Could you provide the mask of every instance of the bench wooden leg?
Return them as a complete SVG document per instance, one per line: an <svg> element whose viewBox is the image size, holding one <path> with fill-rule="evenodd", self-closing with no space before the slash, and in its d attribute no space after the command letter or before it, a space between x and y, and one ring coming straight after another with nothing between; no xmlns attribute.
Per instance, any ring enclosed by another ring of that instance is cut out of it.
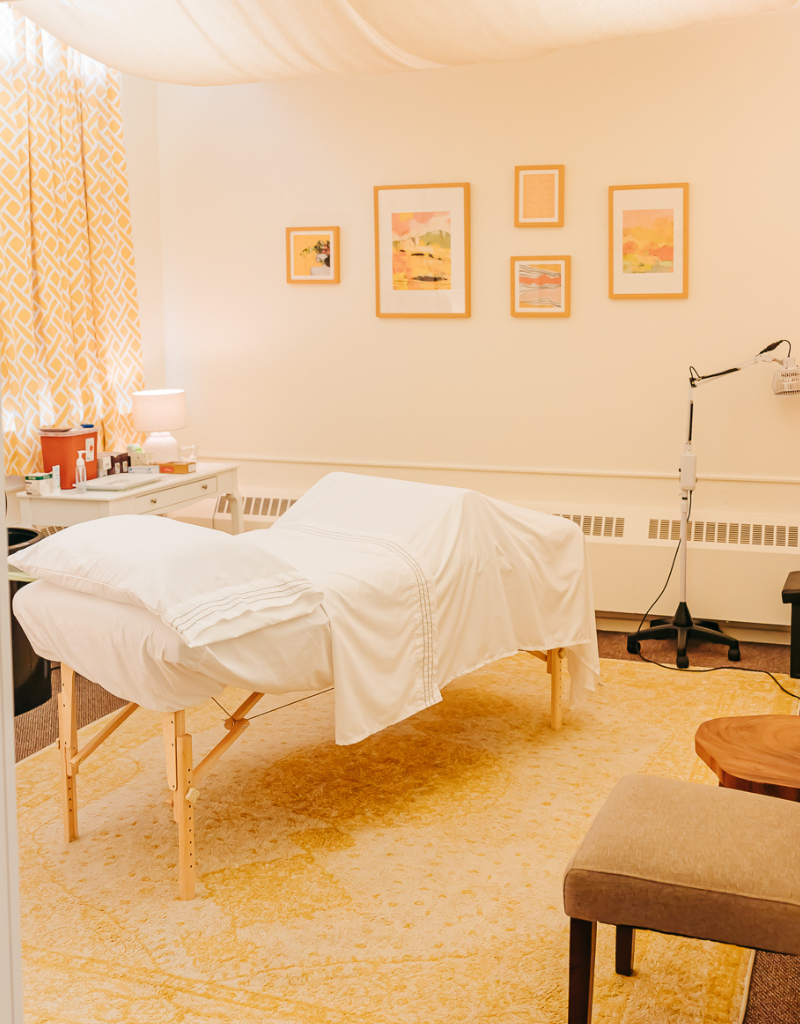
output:
<svg viewBox="0 0 800 1024"><path fill-rule="evenodd" d="M597 922L571 918L570 923L569 986L568 1024L591 1024L594 971L597 926Z"/></svg>
<svg viewBox="0 0 800 1024"><path fill-rule="evenodd" d="M561 703L562 699L562 649L552 649L547 651L546 662L547 670L550 675L551 683L551 727L555 730L561 729L562 719Z"/></svg>
<svg viewBox="0 0 800 1024"><path fill-rule="evenodd" d="M631 926L616 925L616 934L615 969L619 975L631 976L634 970L635 928Z"/></svg>
<svg viewBox="0 0 800 1024"><path fill-rule="evenodd" d="M60 669L61 686L60 687L58 712L59 728L59 745L61 760L62 792L62 808L65 843L78 839L77 766L72 765L72 760L77 754L77 730L75 674L71 668L62 662Z"/></svg>
<svg viewBox="0 0 800 1024"><path fill-rule="evenodd" d="M192 785L192 738L185 730L185 711L164 714L163 719L168 784L172 793L173 814L179 830L179 892L181 900L191 900L195 898L196 878L194 836L194 804L197 794Z"/></svg>

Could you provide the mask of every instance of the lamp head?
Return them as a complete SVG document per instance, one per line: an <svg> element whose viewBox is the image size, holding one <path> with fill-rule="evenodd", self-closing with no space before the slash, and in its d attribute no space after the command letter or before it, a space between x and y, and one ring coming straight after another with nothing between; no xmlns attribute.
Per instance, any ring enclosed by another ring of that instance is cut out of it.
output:
<svg viewBox="0 0 800 1024"><path fill-rule="evenodd" d="M793 358L789 358L781 360L782 368L776 371L773 378L773 392L777 395L787 395L800 394L800 369Z"/></svg>

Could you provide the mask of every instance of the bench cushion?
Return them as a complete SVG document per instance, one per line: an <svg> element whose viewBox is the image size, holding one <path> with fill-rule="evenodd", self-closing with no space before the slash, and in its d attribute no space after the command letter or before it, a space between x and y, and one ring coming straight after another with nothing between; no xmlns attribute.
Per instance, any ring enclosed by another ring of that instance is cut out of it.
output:
<svg viewBox="0 0 800 1024"><path fill-rule="evenodd" d="M800 804L749 793L651 776L637 775L624 777L611 793L565 871L564 906L569 917L631 926L800 956Z"/></svg>

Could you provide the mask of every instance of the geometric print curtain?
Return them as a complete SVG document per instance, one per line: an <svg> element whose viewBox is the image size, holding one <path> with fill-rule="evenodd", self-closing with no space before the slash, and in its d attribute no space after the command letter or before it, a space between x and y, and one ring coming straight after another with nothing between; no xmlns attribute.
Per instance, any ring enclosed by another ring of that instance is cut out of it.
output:
<svg viewBox="0 0 800 1024"><path fill-rule="evenodd" d="M67 47L4 4L0 8L0 374L6 474L24 474L42 468L38 427L93 423L99 427L99 449L112 450L132 440L131 393L144 387L118 76L116 72Z"/></svg>

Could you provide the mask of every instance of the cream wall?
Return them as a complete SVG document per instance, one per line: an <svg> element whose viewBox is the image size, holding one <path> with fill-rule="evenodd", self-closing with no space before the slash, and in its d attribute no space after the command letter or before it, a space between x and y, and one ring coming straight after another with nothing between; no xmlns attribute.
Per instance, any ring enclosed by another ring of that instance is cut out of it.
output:
<svg viewBox="0 0 800 1024"><path fill-rule="evenodd" d="M687 364L707 373L744 360L774 338L794 337L800 357L798 278L800 63L800 10L558 52L538 61L382 76L325 78L221 88L158 87L160 219L163 284L165 382L187 387L191 420L183 439L197 441L204 455L245 457L244 486L302 488L336 463L474 487L508 499L676 506L675 468L684 430ZM379 320L374 314L372 186L468 180L472 188L472 317L467 320ZM797 484L750 483L755 477L800 481L800 399L772 397L769 369L760 366L697 392L696 438L702 476L739 479L704 483L697 491L696 508L796 513ZM607 185L674 181L690 182L690 296L688 300L614 301L607 298ZM509 316L509 256L569 253L573 260L573 316L532 322ZM566 164L566 221L563 229L518 229L513 226L513 165L557 161ZM285 283L284 228L319 224L341 225L342 281L335 287ZM160 346L157 325L146 345Z"/></svg>

